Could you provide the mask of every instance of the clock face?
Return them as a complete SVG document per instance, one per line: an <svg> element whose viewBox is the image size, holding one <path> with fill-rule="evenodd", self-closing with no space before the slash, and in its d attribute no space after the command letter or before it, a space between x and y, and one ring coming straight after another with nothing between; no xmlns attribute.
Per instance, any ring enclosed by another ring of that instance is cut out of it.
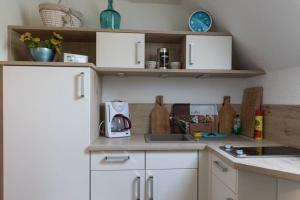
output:
<svg viewBox="0 0 300 200"><path fill-rule="evenodd" d="M190 16L189 25L190 29L195 32L207 32L211 27L212 23L212 19L211 17L207 12L203 11L196 11Z"/></svg>

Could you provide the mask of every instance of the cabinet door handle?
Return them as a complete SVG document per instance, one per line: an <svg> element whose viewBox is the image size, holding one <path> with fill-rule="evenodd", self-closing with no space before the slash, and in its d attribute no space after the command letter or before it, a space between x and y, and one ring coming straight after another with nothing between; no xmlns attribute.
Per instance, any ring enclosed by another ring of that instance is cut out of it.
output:
<svg viewBox="0 0 300 200"><path fill-rule="evenodd" d="M228 170L228 168L223 165L223 164L218 161L213 161L214 164L223 172L227 172Z"/></svg>
<svg viewBox="0 0 300 200"><path fill-rule="evenodd" d="M125 162L129 160L130 158L130 156L105 156L105 161L110 162Z"/></svg>
<svg viewBox="0 0 300 200"><path fill-rule="evenodd" d="M149 195L149 200L154 200L154 177L152 176L150 176L149 179L150 188L149 189L150 194Z"/></svg>
<svg viewBox="0 0 300 200"><path fill-rule="evenodd" d="M140 41L139 40L136 44L136 64L141 64L141 56L140 49L142 42Z"/></svg>
<svg viewBox="0 0 300 200"><path fill-rule="evenodd" d="M85 91L84 93L85 89L84 90L85 82L85 74L86 73L82 72L80 74L81 83L80 81L80 97L83 98L85 97Z"/></svg>
<svg viewBox="0 0 300 200"><path fill-rule="evenodd" d="M193 59L193 48L194 44L192 43L190 43L189 46L189 64L192 65L194 64Z"/></svg>
<svg viewBox="0 0 300 200"><path fill-rule="evenodd" d="M137 196L136 200L140 200L141 192L140 188L141 180L140 176L139 176L136 178L137 182Z"/></svg>

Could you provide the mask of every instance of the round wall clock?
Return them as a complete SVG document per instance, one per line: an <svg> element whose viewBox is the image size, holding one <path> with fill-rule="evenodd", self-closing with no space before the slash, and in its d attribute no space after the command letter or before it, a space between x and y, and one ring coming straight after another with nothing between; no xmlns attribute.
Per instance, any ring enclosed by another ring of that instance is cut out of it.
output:
<svg viewBox="0 0 300 200"><path fill-rule="evenodd" d="M189 19L189 28L194 32L205 32L209 31L212 25L212 19L211 15L207 12L203 10L200 10L193 12Z"/></svg>

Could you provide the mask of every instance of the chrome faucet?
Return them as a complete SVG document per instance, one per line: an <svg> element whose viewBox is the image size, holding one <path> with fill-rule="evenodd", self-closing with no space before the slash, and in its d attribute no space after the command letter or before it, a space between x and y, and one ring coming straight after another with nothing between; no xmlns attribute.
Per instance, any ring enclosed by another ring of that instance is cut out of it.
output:
<svg viewBox="0 0 300 200"><path fill-rule="evenodd" d="M169 119L173 121L180 129L182 133L187 134L189 134L190 131L188 130L190 129L189 126L189 122L181 119L179 119L175 117L170 116Z"/></svg>

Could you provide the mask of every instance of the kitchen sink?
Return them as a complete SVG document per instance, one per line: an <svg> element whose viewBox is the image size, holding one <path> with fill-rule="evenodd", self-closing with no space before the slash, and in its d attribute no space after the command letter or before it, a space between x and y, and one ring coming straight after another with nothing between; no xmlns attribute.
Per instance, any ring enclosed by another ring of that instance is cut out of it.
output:
<svg viewBox="0 0 300 200"><path fill-rule="evenodd" d="M182 142L184 143L189 142L196 142L196 141L191 135L183 134L145 134L145 141L148 143L170 143L175 142L173 143Z"/></svg>

